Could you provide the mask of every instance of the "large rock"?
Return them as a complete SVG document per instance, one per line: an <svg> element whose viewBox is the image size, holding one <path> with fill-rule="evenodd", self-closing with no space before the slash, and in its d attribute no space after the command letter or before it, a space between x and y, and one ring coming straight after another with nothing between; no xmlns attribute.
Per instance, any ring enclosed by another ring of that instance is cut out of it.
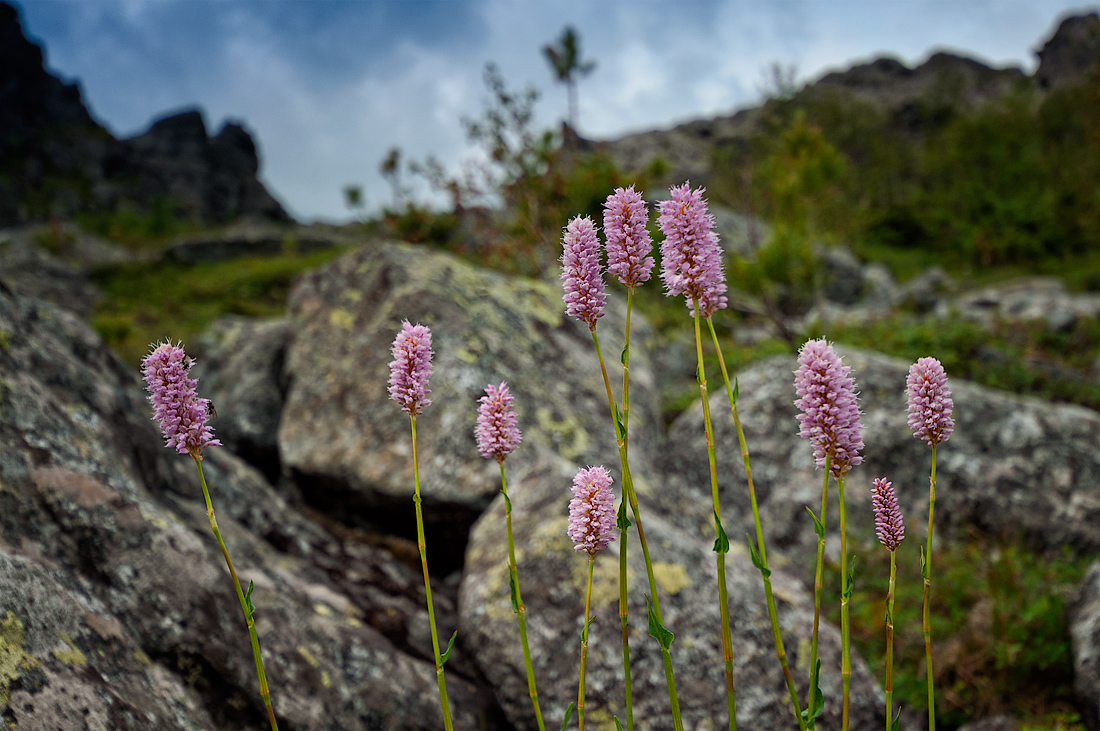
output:
<svg viewBox="0 0 1100 731"><path fill-rule="evenodd" d="M1059 25L1056 31L1037 53L1039 64L1034 76L1042 87L1054 87L1069 83L1079 82L1087 78L1087 74L1097 68L1097 60L1100 55L1100 14L1093 12L1088 14L1067 17Z"/></svg>
<svg viewBox="0 0 1100 731"><path fill-rule="evenodd" d="M530 468L507 462L520 585L527 612L530 643L543 716L556 728L568 703L576 701L580 640L584 609L587 555L576 552L566 534L571 481L577 466L547 453ZM685 729L725 728L727 717L713 539L679 529L661 517L664 496L642 496L642 515L659 588L666 627L675 634L672 657ZM460 598L461 633L511 722L517 729L535 729L520 644L510 601L503 499L498 498L471 532ZM737 720L745 729L795 728L788 693L775 652L761 580L742 543L735 541L727 558L727 584L733 636ZM614 730L613 716L624 719L621 630L618 614L619 541L615 542L596 559L586 689L586 719L597 729ZM660 648L647 631L647 579L636 531L631 530L628 547L630 586L630 641L635 728L646 730L672 727ZM785 645L801 698L806 698L813 597L789 576L775 570L773 579ZM836 628L825 623L821 633L822 686L827 702L820 729L840 729L840 635ZM859 656L853 658L851 729L872 729L884 723L882 694ZM616 477L616 494L621 493L617 465L609 465Z"/></svg>
<svg viewBox="0 0 1100 731"><path fill-rule="evenodd" d="M565 315L559 285L480 270L449 255L403 245L381 245L358 250L300 279L288 302L291 336L284 367L289 387L279 429L280 456L312 505L351 522L414 536L412 453L409 418L388 398L387 383L392 341L404 318L432 327L435 358L430 407L416 420L424 516L435 546L455 546L435 553L442 566L458 567L468 528L500 489L497 464L478 455L473 434L477 403L486 384L507 380L516 396L515 404L527 446L551 448L564 458L581 463L601 461L616 453L614 431L591 337L584 326ZM649 329L643 317L634 313L630 431L641 460L657 445L657 407L645 344ZM614 366L622 349L623 302L614 296L598 329L606 362Z"/></svg>
<svg viewBox="0 0 1100 731"><path fill-rule="evenodd" d="M260 728L265 725L250 648L235 593L209 528L192 463L162 447L135 375L115 359L86 325L66 311L16 296L0 282L0 632L4 661L0 675L0 713L27 728ZM224 537L243 581L254 582L257 624L277 713L289 729L436 729L441 723L434 672L421 626L422 589L416 567L386 548L334 536L293 509L257 472L224 450L210 448L204 461ZM493 708L482 709L460 648L447 669L456 728L492 727ZM455 626L453 602L439 601L441 633Z"/></svg>
<svg viewBox="0 0 1100 731"><path fill-rule="evenodd" d="M1083 708L1096 709L1100 704L1100 561L1091 566L1068 612L1074 660L1074 689ZM1091 731L1100 730L1100 719L1095 713L1085 713L1083 718Z"/></svg>
<svg viewBox="0 0 1100 731"><path fill-rule="evenodd" d="M938 449L936 523L943 530L971 526L1048 546L1067 545L1086 550L1100 550L1100 416L1088 409L1016 396L954 379L950 383L955 403L955 434ZM739 411L743 422L762 517L770 542L794 555L805 555L816 540L804 505L819 509L823 473L815 469L809 444L798 437L793 379L794 358L775 358L754 365L739 373ZM865 447L863 464L853 469L845 483L850 530L866 537L872 528L869 493L872 478L885 476L893 481L904 513L916 524L927 511L931 449L913 437L907 426L905 381L909 364L886 356L844 348L840 349L859 389ZM710 530L709 502L701 510L699 498L710 490L700 405L696 404L675 421L670 429L667 468L670 478L662 491L678 524L705 534ZM722 503L731 536L751 529L752 522L743 469L725 391L711 395ZM836 527L835 485L829 489L834 499L830 509L830 532Z"/></svg>

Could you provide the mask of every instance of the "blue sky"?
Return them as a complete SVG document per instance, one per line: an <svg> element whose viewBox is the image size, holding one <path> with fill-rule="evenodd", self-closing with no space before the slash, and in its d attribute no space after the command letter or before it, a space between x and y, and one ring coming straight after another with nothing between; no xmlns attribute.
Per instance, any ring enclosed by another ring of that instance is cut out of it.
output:
<svg viewBox="0 0 1100 731"><path fill-rule="evenodd" d="M295 216L306 220L346 218L341 190L348 182L362 183L371 208L389 200L389 189L376 170L388 147L399 145L410 159L433 153L454 167L469 153L459 118L477 116L486 97L481 79L485 62L496 62L511 87L533 84L544 92L538 106L540 124L555 125L565 112L565 90L554 84L540 49L570 23L580 31L583 52L599 65L580 85L580 129L588 137L607 138L708 115L725 114L759 100L764 71L773 62L796 66L802 81L885 53L916 64L938 49L958 50L991 64L1034 68L1035 52L1063 15L1096 9L1097 5L1063 0L777 0L726 2L715 0L389 0L17 0L29 36L45 45L49 67L64 77L79 79L93 114L117 135L135 134L165 112L194 105L203 109L212 132L226 119L243 120L258 138L264 180Z"/></svg>

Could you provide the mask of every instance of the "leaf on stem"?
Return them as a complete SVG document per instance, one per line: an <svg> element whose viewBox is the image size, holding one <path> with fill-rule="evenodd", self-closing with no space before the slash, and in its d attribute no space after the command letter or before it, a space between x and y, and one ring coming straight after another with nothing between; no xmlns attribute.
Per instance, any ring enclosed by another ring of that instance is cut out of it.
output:
<svg viewBox="0 0 1100 731"><path fill-rule="evenodd" d="M512 608L514 613L519 614L519 599L515 576L510 570L509 576L511 599Z"/></svg>
<svg viewBox="0 0 1100 731"><path fill-rule="evenodd" d="M815 528L814 529L816 534L824 541L825 535L825 527L809 506L805 506L807 510L813 518Z"/></svg>
<svg viewBox="0 0 1100 731"><path fill-rule="evenodd" d="M617 731L623 731L623 727L617 716L613 716L613 718L615 722Z"/></svg>
<svg viewBox="0 0 1100 731"><path fill-rule="evenodd" d="M503 488L500 491L504 497L506 504L506 509L509 514L513 508L512 507L510 499L506 492L505 492Z"/></svg>
<svg viewBox="0 0 1100 731"><path fill-rule="evenodd" d="M848 567L847 587L844 593L844 598L846 601L850 601L852 595L854 583L854 572L856 561L854 556Z"/></svg>
<svg viewBox="0 0 1100 731"><path fill-rule="evenodd" d="M716 512L714 514L715 519L716 537L713 548L713 551L720 554L728 553L730 547L727 535L721 522L720 515Z"/></svg>
<svg viewBox="0 0 1100 731"><path fill-rule="evenodd" d="M563 721L561 727L561 731L565 731L566 728L571 718L573 711L574 707L574 703L571 702L568 706L564 715Z"/></svg>
<svg viewBox="0 0 1100 731"><path fill-rule="evenodd" d="M656 613L651 603L648 595L645 595L647 605L649 626L648 633L657 640L664 650L669 650L675 634L666 629L657 618Z"/></svg>
<svg viewBox="0 0 1100 731"><path fill-rule="evenodd" d="M447 647L445 651L440 657L440 668L446 663L448 659L456 639L457 635L457 629L452 635L448 643Z"/></svg>
<svg viewBox="0 0 1100 731"><path fill-rule="evenodd" d="M814 703L813 708L804 709L801 714L807 728L812 730L815 726L816 719L822 715L824 707L824 698L819 684L821 660L817 660L816 684L814 690Z"/></svg>
<svg viewBox="0 0 1100 731"><path fill-rule="evenodd" d="M927 563L923 545L920 548L920 567L922 578L926 579L930 579L927 567Z"/></svg>
<svg viewBox="0 0 1100 731"><path fill-rule="evenodd" d="M891 722L891 731L899 731L901 709L900 704L898 710L894 718Z"/></svg>
<svg viewBox="0 0 1100 731"><path fill-rule="evenodd" d="M256 611L251 598L254 588L254 584L252 580L250 580L248 588L244 595L248 613L248 618L251 619Z"/></svg>
<svg viewBox="0 0 1100 731"><path fill-rule="evenodd" d="M739 390L739 386L737 377L735 376L733 388L733 400L736 404L738 398Z"/></svg>
<svg viewBox="0 0 1100 731"><path fill-rule="evenodd" d="M621 501L617 514L617 526L621 531L625 532L632 524L627 515L626 508L626 501L625 499Z"/></svg>
<svg viewBox="0 0 1100 731"><path fill-rule="evenodd" d="M613 404L617 439L622 442L626 437L626 430L622 421L620 412L617 404Z"/></svg>
<svg viewBox="0 0 1100 731"><path fill-rule="evenodd" d="M771 570L765 567L756 547L746 533L746 537L750 551L751 559L754 566L759 569L762 575L766 579L771 577Z"/></svg>
<svg viewBox="0 0 1100 731"><path fill-rule="evenodd" d="M629 355L629 344L623 348L621 355L620 361L623 366L627 366Z"/></svg>

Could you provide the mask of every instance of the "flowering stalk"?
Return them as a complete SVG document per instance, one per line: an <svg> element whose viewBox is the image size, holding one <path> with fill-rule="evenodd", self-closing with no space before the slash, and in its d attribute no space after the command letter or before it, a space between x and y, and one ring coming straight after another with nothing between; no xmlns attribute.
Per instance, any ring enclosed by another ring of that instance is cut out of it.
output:
<svg viewBox="0 0 1100 731"><path fill-rule="evenodd" d="M208 521L230 572L246 622L254 657L260 692L273 731L278 731L253 616L255 611L251 601L252 585L251 581L247 595L243 590L219 529L202 466L201 450L208 446L221 446L206 423L210 401L197 396L197 380L188 376L194 361L186 356L182 347L166 342L160 344L142 360L142 369L149 393L149 400L154 407L154 420L159 423L167 446L175 448L178 453L191 455L196 465L207 510Z"/></svg>
<svg viewBox="0 0 1100 731"><path fill-rule="evenodd" d="M840 476L837 481L838 487L840 518L841 544L841 617L842 649L842 687L843 691L842 712L842 731L848 731L849 723L850 689L851 674L849 605L852 591L850 583L846 553L846 514L844 496L844 477Z"/></svg>
<svg viewBox="0 0 1100 731"><path fill-rule="evenodd" d="M605 299L599 256L599 248L594 225L590 219L578 217L570 221L563 236L562 276L567 314L576 317L588 325L599 361L609 406L614 423L623 482L623 490L637 526L650 590L650 633L660 643L675 731L683 729L670 653L673 634L664 628L655 576L640 514L627 456L626 435L612 392L596 329L596 321L602 316Z"/></svg>
<svg viewBox="0 0 1100 731"><path fill-rule="evenodd" d="M761 572L776 653L781 666L798 724L801 731L807 731L807 722L803 715L786 654L779 624L767 560L766 550L755 492L748 449L736 404L737 398L736 388L732 386L711 318L707 317L707 322L717 355L729 401L745 469L755 527L757 546L753 554L753 562ZM750 542L750 549L754 548Z"/></svg>
<svg viewBox="0 0 1100 731"><path fill-rule="evenodd" d="M570 500L568 534L574 543L575 550L587 552L589 560L584 622L582 636L577 708L579 731L584 730L585 680L594 562L596 554L604 549L615 538L612 529L614 522L614 500L611 490L612 478L604 467L598 466L580 470L574 479L574 497Z"/></svg>
<svg viewBox="0 0 1100 731"><path fill-rule="evenodd" d="M452 731L453 727L443 667L453 645L454 635L444 656L440 654L427 560L419 481L416 418L431 402L428 398L430 391L427 386L431 373L431 335L428 328L421 325L413 326L406 320L395 339L392 350L394 359L390 364L391 374L389 382L389 391L391 399L397 402L410 415L414 480L414 499L418 547L421 561L426 593L426 602L442 712L446 731Z"/></svg>
<svg viewBox="0 0 1100 731"><path fill-rule="evenodd" d="M815 519L815 530L818 536L817 558L815 572L814 595L814 620L811 640L810 679L807 707L812 715L815 711L815 703L823 700L816 697L819 686L819 675L820 669L818 661L819 635L819 625L823 579L825 536L827 501L827 491L830 477L829 464L830 458L827 454L824 475L820 519Z"/></svg>
<svg viewBox="0 0 1100 731"><path fill-rule="evenodd" d="M624 344L621 359L623 369L622 424L624 451L628 452L629 401L629 359L631 319L634 287L649 280L654 261L650 255L652 247L650 236L647 229L648 213L644 199L631 187L626 189L618 188L605 200L603 220L608 258L608 269L627 289L627 299ZM633 731L632 696L632 683L630 666L627 589L627 530L631 524L625 513L625 507L621 506L618 521L620 532L620 595L619 610L622 632L625 698L625 712L628 731Z"/></svg>
<svg viewBox="0 0 1100 731"><path fill-rule="evenodd" d="M512 608L517 617L530 696L539 730L544 731L544 724L540 708L526 629L526 610L521 596L513 538L511 501L508 495L504 464L505 459L520 443L522 436L516 424L517 418L511 406L514 397L510 393L506 383L502 382L499 386L487 385L485 396L481 397L475 435L480 454L486 458L495 458L499 465L502 486L501 491L505 499L506 525L509 560L509 568Z"/></svg>
<svg viewBox="0 0 1100 731"><path fill-rule="evenodd" d="M872 500L877 535L881 544L890 552L891 566L885 619L886 623L886 677L885 684L887 731L893 731L894 718L893 713L893 613L895 590L896 564L896 549L904 538L904 522L892 484L884 478L877 478L873 481Z"/></svg>
<svg viewBox="0 0 1100 731"><path fill-rule="evenodd" d="M923 580L923 612L922 627L925 641L929 731L935 731L935 711L934 680L931 645L930 605L931 589L931 558L936 479L936 461L938 444L949 439L953 432L954 422L952 417L953 403L945 372L941 363L936 358L926 357L920 359L911 366L907 379L908 423L915 437L925 441L932 449L932 465L930 475L929 512L927 535L927 546L922 556L921 568Z"/></svg>

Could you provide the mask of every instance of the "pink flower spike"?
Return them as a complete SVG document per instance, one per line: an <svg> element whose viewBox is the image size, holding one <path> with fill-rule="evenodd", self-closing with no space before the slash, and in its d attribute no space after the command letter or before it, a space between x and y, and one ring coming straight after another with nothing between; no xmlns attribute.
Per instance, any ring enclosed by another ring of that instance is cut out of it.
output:
<svg viewBox="0 0 1100 731"><path fill-rule="evenodd" d="M194 363L193 359L187 357L182 347L167 341L158 345L142 360L142 371L149 394L148 399L154 408L154 420L158 422L165 439L165 446L175 448L178 453L200 458L201 450L208 446L220 446L221 442L213 437L212 429L206 422L210 400L198 397L196 392L197 380L187 376Z"/></svg>
<svg viewBox="0 0 1100 731"><path fill-rule="evenodd" d="M915 437L924 441L932 447L949 439L953 432L953 403L944 368L938 359L931 357L919 358L910 368L907 380L908 424Z"/></svg>
<svg viewBox="0 0 1100 731"><path fill-rule="evenodd" d="M412 416L418 415L430 404L428 384L432 369L431 334L429 328L419 324L414 326L405 320L393 343L392 350L393 360L390 364L389 394L391 399L398 403L405 412Z"/></svg>
<svg viewBox="0 0 1100 731"><path fill-rule="evenodd" d="M895 551L904 538L905 534L904 522L892 483L884 478L874 478L872 492L872 502L877 536L881 544L889 551Z"/></svg>
<svg viewBox="0 0 1100 731"><path fill-rule="evenodd" d="M567 314L583 321L594 331L597 319L603 316L606 297L604 291L603 272L600 260L600 248L594 223L587 217L575 217L567 226L563 235L562 276Z"/></svg>
<svg viewBox="0 0 1100 731"><path fill-rule="evenodd" d="M502 463L508 455L517 448L523 437L517 426L517 417L512 408L513 397L504 381L498 387L490 384L485 389L486 395L480 398L475 434L479 452L485 459L493 458Z"/></svg>
<svg viewBox="0 0 1100 731"><path fill-rule="evenodd" d="M831 458L830 472L837 478L845 476L851 467L860 464L862 459L858 452L863 446L860 417L854 383L850 376L850 367L844 366L830 344L823 339L807 341L799 352L795 383L798 398L794 404L799 408L800 436L812 443L817 468L824 468L827 455Z"/></svg>
<svg viewBox="0 0 1100 731"><path fill-rule="evenodd" d="M702 196L704 189L691 190L688 183L670 189L671 198L660 203L659 225L665 237L661 247L662 259L662 276L668 296L683 295L689 300L706 298L710 290L716 295L720 284L724 290L723 254L718 242L718 236L713 230L714 220L707 210L706 202ZM710 306L712 310L716 309L720 300L712 296Z"/></svg>
<svg viewBox="0 0 1100 731"><path fill-rule="evenodd" d="M608 197L604 205L603 223L608 257L608 271L626 287L631 288L649 280L654 261L650 253L652 249L651 237L647 228L648 216L647 206L641 195L635 191L633 185L626 189L618 188Z"/></svg>
<svg viewBox="0 0 1100 731"><path fill-rule="evenodd" d="M567 533L575 545L575 550L587 552L591 557L606 548L614 538L615 518L614 498L611 490L612 478L604 466L596 466L580 470L574 478L572 491L574 495L569 504L569 523Z"/></svg>

